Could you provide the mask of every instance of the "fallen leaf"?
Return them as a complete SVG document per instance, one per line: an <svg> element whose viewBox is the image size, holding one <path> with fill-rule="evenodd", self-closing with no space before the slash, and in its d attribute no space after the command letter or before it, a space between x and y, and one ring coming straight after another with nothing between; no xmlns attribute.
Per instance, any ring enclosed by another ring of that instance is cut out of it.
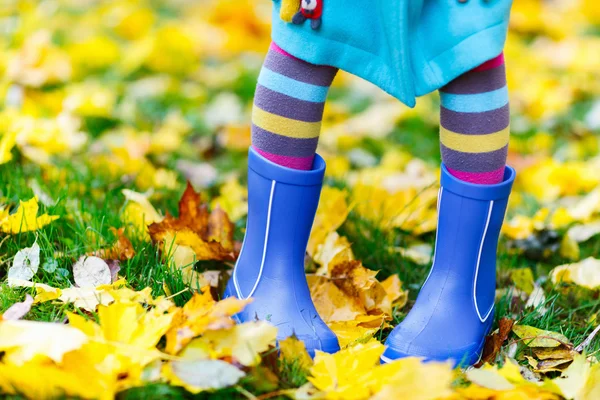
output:
<svg viewBox="0 0 600 400"><path fill-rule="evenodd" d="M90 287L94 288L100 285L111 284L111 274L110 269L107 263L99 257L91 256L83 256L73 265L73 270L74 280L77 285L82 288L86 288Z"/></svg>
<svg viewBox="0 0 600 400"><path fill-rule="evenodd" d="M567 368L568 364L572 362L572 358L563 359L559 359L537 360L530 356L524 356L528 361L529 365L532 367L534 372L545 374L551 372L562 371Z"/></svg>
<svg viewBox="0 0 600 400"><path fill-rule="evenodd" d="M360 315L349 321L343 321L329 322L328 325L332 331L336 334L341 348L345 348L349 345L359 342L364 342L370 339L382 328L387 326L386 317L385 315Z"/></svg>
<svg viewBox="0 0 600 400"><path fill-rule="evenodd" d="M27 293L26 299L22 302L15 303L11 306L2 314L0 314L0 321L5 320L18 320L24 317L30 310L33 303L33 298Z"/></svg>
<svg viewBox="0 0 600 400"><path fill-rule="evenodd" d="M578 243L574 240L567 234L562 239L559 250L559 253L561 257L571 260L579 260L580 256L580 249Z"/></svg>
<svg viewBox="0 0 600 400"><path fill-rule="evenodd" d="M524 292L529 295L533 291L535 284L534 276L530 268L521 268L517 269L510 270L510 275L513 282L516 288Z"/></svg>
<svg viewBox="0 0 600 400"><path fill-rule="evenodd" d="M290 336L278 342L279 352L279 358L288 363L297 363L299 367L307 371L313 365L313 361L307 351L303 342L299 340L294 336Z"/></svg>
<svg viewBox="0 0 600 400"><path fill-rule="evenodd" d="M586 384L590 376L591 371L591 367L584 355L576 355L573 360L570 366L562 372L560 378L554 379L552 382L559 388L562 395L568 399L587 399L591 400L593 398L588 398L580 397L581 393L586 389ZM594 369L597 371L597 365Z"/></svg>
<svg viewBox="0 0 600 400"><path fill-rule="evenodd" d="M94 312L99 304L107 305L111 303L115 300L113 294L121 295L122 291L130 290L122 287L125 283L123 280L117 281L110 285L103 285L96 287L73 287L61 289L52 287L48 285L20 280L9 280L9 285L13 287L34 287L37 293L34 299L34 303L41 303L49 301L56 300L66 303L71 303L77 308L81 308L90 312ZM147 304L150 298L146 297L145 301ZM140 292L133 292L139 294Z"/></svg>
<svg viewBox="0 0 600 400"><path fill-rule="evenodd" d="M594 222L578 225L571 227L567 232L567 236L573 240L578 243L584 242L599 234L600 234L600 221L594 221Z"/></svg>
<svg viewBox="0 0 600 400"><path fill-rule="evenodd" d="M248 366L254 366L260 363L261 359L260 354L275 346L277 332L277 328L264 321L256 321L235 325L229 328L208 330L203 333L202 336L191 341L184 349L180 355L185 358L192 358L189 354L193 354L197 357L203 350L207 352L206 356L213 358L230 358L241 365Z"/></svg>
<svg viewBox="0 0 600 400"><path fill-rule="evenodd" d="M514 324L514 320L504 317L498 321L499 326L498 330L487 336L484 346L481 359L477 366L480 366L486 363L490 363L494 361L500 351L503 344L508 338Z"/></svg>
<svg viewBox="0 0 600 400"><path fill-rule="evenodd" d="M600 260L592 257L589 257L577 263L563 265L555 267L550 274L551 279L554 284L563 283L572 283L590 289L595 289L600 286Z"/></svg>
<svg viewBox="0 0 600 400"><path fill-rule="evenodd" d="M37 272L40 264L40 248L36 241L31 247L22 249L18 251L13 260L13 264L11 268L9 268L7 276L9 280L21 280L30 281Z"/></svg>
<svg viewBox="0 0 600 400"><path fill-rule="evenodd" d="M121 269L120 264L118 260L108 260L107 263L110 272L111 278L111 282L114 282L118 280L118 273Z"/></svg>
<svg viewBox="0 0 600 400"><path fill-rule="evenodd" d="M511 383L504 377L497 373L495 370L483 368L484 369L471 369L466 372L466 376L469 381L483 387L497 391L504 391L513 389L515 386Z"/></svg>
<svg viewBox="0 0 600 400"><path fill-rule="evenodd" d="M426 265L431 263L432 257L432 246L428 244L417 244L411 246L407 248L401 247L394 249L397 251L405 258L414 262L420 265Z"/></svg>
<svg viewBox="0 0 600 400"><path fill-rule="evenodd" d="M569 340L563 335L559 333L540 329L525 325L516 325L511 329L519 338L523 339L524 344L529 347L540 347L551 348L560 346L562 344L568 344Z"/></svg>
<svg viewBox="0 0 600 400"><path fill-rule="evenodd" d="M542 287L536 284L534 288L529 296L527 301L525 305L526 308L534 308L540 315L544 315L548 311L546 307L543 306L547 300Z"/></svg>
<svg viewBox="0 0 600 400"><path fill-rule="evenodd" d="M221 360L202 360L192 361L184 360L182 361L174 361L165 365L166 374L169 379L171 384L178 386L182 386L190 392L195 394L207 390L215 390L224 388L236 384L241 378L245 376L245 373L233 365Z"/></svg>
<svg viewBox="0 0 600 400"><path fill-rule="evenodd" d="M64 354L73 350L80 348L88 339L84 333L74 327L58 323L52 323L20 320L12 321L0 321L0 351L5 351L4 361L13 363L19 365L31 360L37 356L45 356L57 362L61 362Z"/></svg>
<svg viewBox="0 0 600 400"><path fill-rule="evenodd" d="M14 214L9 214L9 210L0 208L0 229L5 233L12 234L16 234L24 232L33 231L40 229L49 224L53 221L59 218L59 216L51 216L47 214L37 216L39 208L37 197L33 197L32 199L25 201L21 201L19 206Z"/></svg>
<svg viewBox="0 0 600 400"><path fill-rule="evenodd" d="M121 216L121 220L128 226L132 228L133 234L137 235L141 235L147 240L151 239L148 233L148 225L155 223L160 222L163 218L149 201L147 196L124 188L122 191L127 200L125 207Z"/></svg>
<svg viewBox="0 0 600 400"><path fill-rule="evenodd" d="M124 228L117 229L111 226L110 231L118 238L115 242L110 248L106 249L98 250L91 253L88 255L95 256L101 258L105 260L118 260L123 261L131 259L135 256L135 251L130 240L124 235Z"/></svg>
<svg viewBox="0 0 600 400"><path fill-rule="evenodd" d="M218 177L218 172L214 166L209 163L204 162L202 163L197 163L185 160L177 160L176 167L193 186L199 188L204 188L208 187L216 181Z"/></svg>
<svg viewBox="0 0 600 400"><path fill-rule="evenodd" d="M192 297L183 307L174 318L173 324L166 334L166 338L167 342L165 351L171 354L177 354L195 337L205 333L211 330L217 330L230 328L236 324L231 317L241 311L252 299L240 300L232 297L216 302L212 297L209 288L205 288L201 294L195 292Z"/></svg>
<svg viewBox="0 0 600 400"><path fill-rule="evenodd" d="M339 228L346 219L350 211L350 208L347 201L348 193L349 192L328 186L324 186L322 190L317 211L313 224L307 248L308 254L314 257L318 246L324 243L328 235Z"/></svg>
<svg viewBox="0 0 600 400"><path fill-rule="evenodd" d="M234 228L224 211L217 209L210 214L206 204L202 203L200 194L195 192L189 183L179 203L179 218L174 218L168 214L161 222L151 224L148 228L153 242L161 245L164 253L171 257L169 250L174 247L181 246L186 246L193 250L197 260L233 261L235 259L233 235Z"/></svg>
<svg viewBox="0 0 600 400"><path fill-rule="evenodd" d="M314 364L310 370L311 374L308 378L312 385L321 391L320 398L346 400L371 398L376 399L403 398L426 400L444 398L451 394L451 384L453 377L451 366L447 363L438 363L434 362L426 363L416 358L404 358L391 363L380 365L380 357L384 350L384 346L375 339L370 342L349 347L334 354L329 354L318 351L315 356Z"/></svg>
<svg viewBox="0 0 600 400"><path fill-rule="evenodd" d="M246 187L241 185L236 177L232 178L227 180L224 185L221 186L219 190L219 196L214 199L211 203L212 210L213 209L221 208L230 217L232 221L237 221L246 215L248 211L248 206L247 199L248 193Z"/></svg>
<svg viewBox="0 0 600 400"><path fill-rule="evenodd" d="M15 130L9 130L4 132L0 137L0 165L9 162L13 159L12 153L12 149L15 147L17 135L18 132Z"/></svg>
<svg viewBox="0 0 600 400"><path fill-rule="evenodd" d="M392 306L401 309L405 306L408 300L408 290L402 290L402 283L399 278L397 274L392 274L388 278L381 282L381 285L384 289L386 293L386 297Z"/></svg>
<svg viewBox="0 0 600 400"><path fill-rule="evenodd" d="M331 267L345 261L351 261L355 259L351 249L351 245L346 237L340 236L337 232L333 231L328 234L323 243L317 245L317 249L313 257L314 261L321 266L316 273L318 275L327 275Z"/></svg>
<svg viewBox="0 0 600 400"><path fill-rule="evenodd" d="M562 345L555 348L532 348L532 351L537 359L541 360L558 359L566 359L568 358L572 360L577 353L573 350L571 346L566 346Z"/></svg>

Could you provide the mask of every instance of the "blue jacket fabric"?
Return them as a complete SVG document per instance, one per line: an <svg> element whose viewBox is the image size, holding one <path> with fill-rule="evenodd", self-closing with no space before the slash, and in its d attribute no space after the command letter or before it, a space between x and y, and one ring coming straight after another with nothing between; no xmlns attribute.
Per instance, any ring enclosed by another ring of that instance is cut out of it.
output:
<svg viewBox="0 0 600 400"><path fill-rule="evenodd" d="M277 45L294 56L314 64L334 66L372 82L410 107L415 106L415 98L438 89L457 77L500 54L505 43L512 0L317 0L323 2L322 24L319 29L312 29L309 21L303 24L287 23L280 18L280 0L274 0L272 38Z"/></svg>

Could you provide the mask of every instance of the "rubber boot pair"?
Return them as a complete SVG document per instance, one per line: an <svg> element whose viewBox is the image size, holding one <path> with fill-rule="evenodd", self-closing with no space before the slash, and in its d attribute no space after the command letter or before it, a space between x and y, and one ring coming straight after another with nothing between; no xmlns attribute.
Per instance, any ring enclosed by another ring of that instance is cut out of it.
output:
<svg viewBox="0 0 600 400"><path fill-rule="evenodd" d="M404 356L417 356L432 360L450 360L466 365L476 362L483 346L484 339L492 324L495 289L495 271L497 242L515 175L514 170L507 166L503 182L497 185L476 185L463 182L453 177L443 165L438 206L439 218L433 267L409 315L389 335L381 362L387 362ZM236 318L242 322L258 319L269 321L279 329L278 340L294 335L304 342L310 355L317 350L331 353L339 350L337 338L319 316L312 302L304 271L305 252L320 194L326 163L317 154L311 172L289 169L270 162L251 148L249 154L248 187L249 205L246 235L239 258L225 292L225 297L255 298Z"/></svg>

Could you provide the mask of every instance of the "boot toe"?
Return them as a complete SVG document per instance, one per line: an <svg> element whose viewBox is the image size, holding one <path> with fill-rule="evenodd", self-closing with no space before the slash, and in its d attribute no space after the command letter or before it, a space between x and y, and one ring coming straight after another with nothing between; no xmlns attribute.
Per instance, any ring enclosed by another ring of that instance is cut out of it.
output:
<svg viewBox="0 0 600 400"><path fill-rule="evenodd" d="M454 367L461 366L468 366L477 362L480 356L485 338L460 345L455 343L451 344L438 335L435 337L425 337L421 334L415 338L411 339L409 335L404 335L397 326L397 332L392 332L385 343L386 347L384 352L381 357L381 362L386 363L391 362L397 359L407 357L416 357L424 359L426 362L433 361L450 361Z"/></svg>
<svg viewBox="0 0 600 400"><path fill-rule="evenodd" d="M316 351L319 351L332 354L340 350L339 342L335 334L331 331L327 332L328 333L323 332L319 337L313 337L299 336L298 339L304 343L307 351L310 356L314 358Z"/></svg>

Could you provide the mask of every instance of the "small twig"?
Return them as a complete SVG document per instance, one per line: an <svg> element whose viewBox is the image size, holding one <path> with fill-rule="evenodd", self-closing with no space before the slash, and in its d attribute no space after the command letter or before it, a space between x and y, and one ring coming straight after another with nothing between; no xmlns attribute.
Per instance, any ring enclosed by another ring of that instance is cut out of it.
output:
<svg viewBox="0 0 600 400"><path fill-rule="evenodd" d="M600 330L600 325L598 325L584 341L575 348L575 351L580 353L587 347L597 334Z"/></svg>
<svg viewBox="0 0 600 400"><path fill-rule="evenodd" d="M188 291L189 291L189 287L186 287L186 288L176 293L166 297L164 298L167 300L171 299L175 297Z"/></svg>
<svg viewBox="0 0 600 400"><path fill-rule="evenodd" d="M251 400L258 400L258 398L248 391L242 387L236 384L235 389L247 398Z"/></svg>
<svg viewBox="0 0 600 400"><path fill-rule="evenodd" d="M533 337L528 337L516 339L512 340L509 345L512 344L516 343L520 341L530 340L531 341L525 345L529 347L529 343L536 339L550 339L555 341L568 348L572 349L573 345L569 343L566 343L556 338L548 336L537 336Z"/></svg>
<svg viewBox="0 0 600 400"><path fill-rule="evenodd" d="M261 395L255 398L258 400L264 400L272 398L280 395L284 395L290 391L285 389L283 390L279 390Z"/></svg>
<svg viewBox="0 0 600 400"><path fill-rule="evenodd" d="M2 246L6 240L9 240L7 239L11 236L7 234L8 235L4 237L0 242L0 246Z"/></svg>

